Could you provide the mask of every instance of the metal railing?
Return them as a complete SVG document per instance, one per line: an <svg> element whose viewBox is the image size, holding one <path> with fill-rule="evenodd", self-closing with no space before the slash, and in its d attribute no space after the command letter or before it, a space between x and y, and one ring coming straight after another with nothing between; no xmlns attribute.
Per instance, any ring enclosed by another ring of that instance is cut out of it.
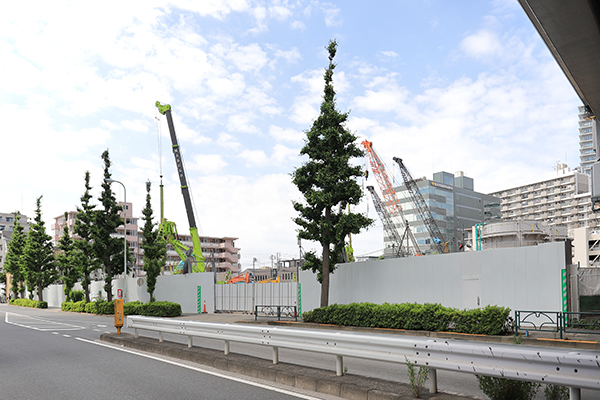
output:
<svg viewBox="0 0 600 400"><path fill-rule="evenodd" d="M527 311L515 310L515 332L518 336L519 331L531 331L550 332L557 333L562 340L564 333L596 334L600 335L600 313L588 312L559 312L537 311Z"/></svg>
<svg viewBox="0 0 600 400"><path fill-rule="evenodd" d="M267 317L276 317L279 322L282 317L286 318L293 318L296 322L298 317L297 310L297 306L286 306L276 305L278 306L270 305L256 305L254 312L255 317L255 321L257 321L259 312L263 315Z"/></svg>
<svg viewBox="0 0 600 400"><path fill-rule="evenodd" d="M279 363L279 348L284 348L328 354L336 357L336 374L343 375L343 356L397 363L409 363L430 368L430 392L437 392L437 369L566 386L578 391L582 388L600 390L600 351L575 351L567 349L443 339L309 329L276 327L260 325L212 323L136 316L127 316L127 327L135 329L136 338L140 329L159 332L159 341L163 341L163 332L188 336L188 347L192 347L194 337L224 340L224 353L229 355L230 341L272 347L273 364Z"/></svg>

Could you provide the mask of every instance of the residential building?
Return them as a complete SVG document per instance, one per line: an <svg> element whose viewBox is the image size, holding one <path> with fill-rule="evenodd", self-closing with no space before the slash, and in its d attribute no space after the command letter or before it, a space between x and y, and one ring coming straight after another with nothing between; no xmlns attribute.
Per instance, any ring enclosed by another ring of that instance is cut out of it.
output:
<svg viewBox="0 0 600 400"><path fill-rule="evenodd" d="M496 192L489 194L501 198L501 216L503 221L518 220L532 220L548 226L564 227L569 230L568 236L572 238L572 230L583 226L593 228L599 225L599 214L593 213L591 207L590 176L577 170L570 170L566 164L559 164L556 176L541 181Z"/></svg>
<svg viewBox="0 0 600 400"><path fill-rule="evenodd" d="M228 237L216 237L200 236L200 243L205 260L205 264L208 270L212 269L214 259L215 268L217 272L225 272L229 270L234 274L238 274L241 269L240 258L241 258L240 249L235 247L235 241L238 238ZM169 270L175 267L180 263L181 259L171 245L167 245L167 267ZM191 235L185 235L179 234L178 238L181 243L189 248L193 247Z"/></svg>
<svg viewBox="0 0 600 400"><path fill-rule="evenodd" d="M12 233L14 229L14 213L0 213L0 271L4 271L4 262L6 258L6 254L8 250L8 245L12 236ZM21 215L19 222L20 225L23 226L25 235L29 230L29 225L27 216Z"/></svg>
<svg viewBox="0 0 600 400"><path fill-rule="evenodd" d="M115 236L122 239L126 229L127 241L127 245L134 257L134 262L128 266L137 274L141 270L142 262L142 258L139 235L138 234L138 217L133 217L132 210L132 203L127 202L124 207L125 208L126 228L122 224L118 227ZM59 241L63 234L65 224L68 226L70 237L75 238L74 230L75 220L77 213L76 211L68 211L66 220L64 214L54 218L55 222L52 226L54 247L58 246ZM123 207L124 203L120 201L118 204Z"/></svg>
<svg viewBox="0 0 600 400"><path fill-rule="evenodd" d="M589 175L591 170L592 164L599 158L597 153L600 143L598 133L597 120L590 118L589 112L584 105L578 108L579 125L580 161L581 171Z"/></svg>
<svg viewBox="0 0 600 400"><path fill-rule="evenodd" d="M500 199L491 195L481 193L474 191L474 180L460 171L455 174L444 172L438 172L433 175L433 180L429 180L424 177L415 180L418 187L442 234L450 252L456 252L465 242L470 233L471 227L479 223L500 221L500 213L499 209ZM430 235L422 219L417 212L405 185L394 187L408 223L421 251L427 254L434 252L435 248ZM384 254L388 256L393 255L392 240L385 234L384 239Z"/></svg>
<svg viewBox="0 0 600 400"><path fill-rule="evenodd" d="M213 254L217 271L225 271L230 270L235 273L241 269L239 248L235 248L234 242L238 238L226 237L219 238L215 237L201 236L200 238L202 250L208 267L212 264L212 258ZM134 264L127 267L137 275L142 274L143 260L143 252L141 247L142 237L141 228L139 227L140 219L133 216L133 212L132 203L128 202L125 205L126 228L122 225L118 227L115 237L123 238L124 232L126 233L127 244L134 257ZM56 247L62 235L65 224L69 227L69 232L72 237L76 237L73 232L77 212L73 211L67 213L66 220L64 214L55 218L55 222L52 227L54 244ZM167 272L177 265L181 260L171 245L167 243ZM192 247L191 235L179 235L178 237L181 243L188 247ZM119 206L123 206L124 202L119 202Z"/></svg>

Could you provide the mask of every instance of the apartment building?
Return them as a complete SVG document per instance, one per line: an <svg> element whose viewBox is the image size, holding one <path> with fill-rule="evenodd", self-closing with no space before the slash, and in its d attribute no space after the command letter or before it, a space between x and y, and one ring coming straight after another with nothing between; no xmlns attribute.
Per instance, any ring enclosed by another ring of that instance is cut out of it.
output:
<svg viewBox="0 0 600 400"><path fill-rule="evenodd" d="M8 250L8 245L10 241L14 227L15 220L14 219L14 213L0 213L0 271L4 271L4 262L6 258L6 254ZM28 217L22 214L19 221L19 225L23 226L25 235L29 230Z"/></svg>
<svg viewBox="0 0 600 400"><path fill-rule="evenodd" d="M205 260L205 264L208 270L212 270L213 261L217 272L225 272L229 270L234 274L239 272L241 268L240 258L241 259L240 249L235 247L235 241L239 238L229 237L218 237L200 236L200 243ZM167 266L169 270L177 266L181 260L176 252L171 245L167 245ZM193 247L191 235L183 235L179 234L178 238L181 243L190 248Z"/></svg>
<svg viewBox="0 0 600 400"><path fill-rule="evenodd" d="M545 180L504 190L489 194L501 198L501 216L503 221L512 220L533 220L549 226L563 226L569 230L569 237L572 237L572 230L583 226L592 227L598 226L600 215L591 211L590 176L577 170L570 170L566 164L559 164L556 176Z"/></svg>

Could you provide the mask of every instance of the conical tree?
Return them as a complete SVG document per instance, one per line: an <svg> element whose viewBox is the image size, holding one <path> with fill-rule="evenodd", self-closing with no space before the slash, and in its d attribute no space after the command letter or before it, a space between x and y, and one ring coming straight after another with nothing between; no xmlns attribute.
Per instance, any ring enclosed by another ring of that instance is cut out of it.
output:
<svg viewBox="0 0 600 400"><path fill-rule="evenodd" d="M147 291L150 295L150 302L154 301L154 292L156 285L157 277L160 273L161 269L165 264L167 255L166 244L161 235L158 229L154 228L158 225L153 222L153 211L151 205L151 182L147 181L146 186L147 194L145 207L142 212L143 216L144 225L142 229L142 241L141 246L143 250L143 259L144 261L143 268L146 273L147 281Z"/></svg>
<svg viewBox="0 0 600 400"><path fill-rule="evenodd" d="M70 301L70 293L76 283L81 276L81 272L79 268L79 253L76 248L75 244L70 235L68 224L66 222L62 236L58 244L58 250L61 252L57 254L56 258L64 286L64 292L66 297L66 301ZM65 221L68 221L68 213L65 211Z"/></svg>
<svg viewBox="0 0 600 400"><path fill-rule="evenodd" d="M319 274L321 285L321 307L327 306L329 301L329 276L335 268L335 263L340 261L347 234L358 234L360 230L369 226L373 221L362 214L344 213L349 204L355 205L359 203L362 195L360 187L354 179L362 175L361 166L352 166L349 161L364 154L357 144L357 137L348 130L345 126L349 113L341 113L335 109L335 91L333 85L333 73L336 66L333 62L337 49L337 41L331 40L328 45L329 63L324 75L325 84L323 100L320 107L320 114L306 134L305 144L299 154L308 156L309 160L292 173L293 181L304 197L304 202L293 202L294 209L301 215L293 220L299 227L298 238L320 242L322 249L322 258L310 253L302 269L311 269Z"/></svg>
<svg viewBox="0 0 600 400"><path fill-rule="evenodd" d="M108 149L101 154L104 164L104 176L102 184L102 191L99 199L101 208L95 211L93 235L94 249L97 258L104 271L105 277L105 283L104 288L107 294L107 300L112 302L112 280L114 276L124 271L123 256L123 240L113 235L117 232L117 227L124 223L120 215L122 207L118 205L111 188L111 184L108 181L111 177L110 169L111 165Z"/></svg>
<svg viewBox="0 0 600 400"><path fill-rule="evenodd" d="M19 212L14 212L14 223L12 236L8 246L4 268L11 276L11 289L14 298L18 298L19 293L21 294L21 298L23 298L25 287L23 282L25 277L24 274L23 253L25 248L26 238L23 227L20 223L21 216Z"/></svg>
<svg viewBox="0 0 600 400"><path fill-rule="evenodd" d="M29 230L24 251L24 258L25 274L30 293L37 291L39 301L43 301L43 289L54 283L58 279L59 275L54 258L53 252L54 250L51 236L46 233L45 223L42 219L41 206L42 195L36 201L36 205L34 221Z"/></svg>
<svg viewBox="0 0 600 400"><path fill-rule="evenodd" d="M90 277L91 273L99 268L99 266L93 246L93 232L95 212L95 205L91 204L92 195L90 193L91 189L90 182L90 173L86 170L85 177L85 191L81 198L81 207L77 207L77 213L74 226L74 232L76 236L75 245L78 251L78 261L82 279L82 285L84 290L86 302L90 302Z"/></svg>

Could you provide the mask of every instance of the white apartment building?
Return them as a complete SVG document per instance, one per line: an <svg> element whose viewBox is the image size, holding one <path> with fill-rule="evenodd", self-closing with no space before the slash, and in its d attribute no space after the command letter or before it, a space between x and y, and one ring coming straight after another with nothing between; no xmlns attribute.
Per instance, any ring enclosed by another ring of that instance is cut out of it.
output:
<svg viewBox="0 0 600 400"><path fill-rule="evenodd" d="M600 214L593 213L591 207L590 176L577 170L570 171L566 164L559 164L556 177L533 183L489 194L501 198L500 208L502 221L517 220L533 220L549 226L565 226L569 232L568 236L573 237L572 230L581 227L596 227L600 225Z"/></svg>

